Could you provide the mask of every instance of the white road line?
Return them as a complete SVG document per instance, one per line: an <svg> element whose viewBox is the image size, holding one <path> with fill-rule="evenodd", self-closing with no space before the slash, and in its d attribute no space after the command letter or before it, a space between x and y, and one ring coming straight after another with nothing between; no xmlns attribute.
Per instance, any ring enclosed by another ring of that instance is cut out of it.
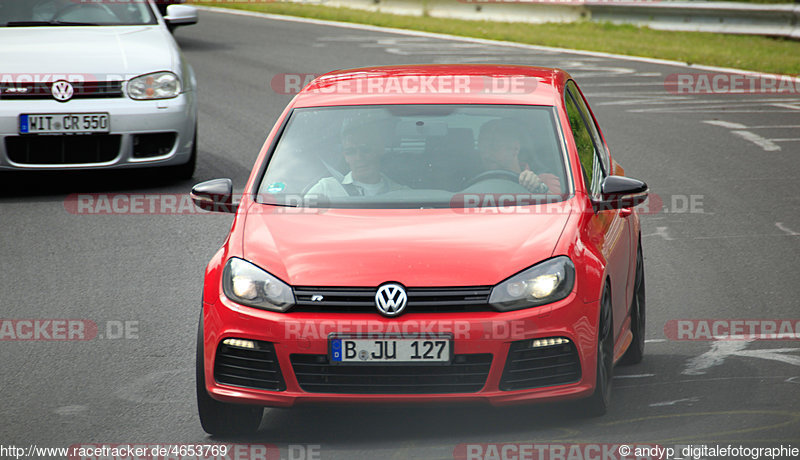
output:
<svg viewBox="0 0 800 460"><path fill-rule="evenodd" d="M797 236L799 235L787 234L756 234L734 235L708 236L691 237L691 239L696 240L703 240L724 239L747 238L773 237Z"/></svg>
<svg viewBox="0 0 800 460"><path fill-rule="evenodd" d="M720 365L724 363L725 358L734 354L735 352L743 350L747 345L749 341L716 341L712 343L710 350L702 354L687 361L685 369L682 372L683 375L701 375L705 374L707 369Z"/></svg>
<svg viewBox="0 0 800 460"><path fill-rule="evenodd" d="M666 339L647 339L646 338L645 343L657 343L666 342Z"/></svg>
<svg viewBox="0 0 800 460"><path fill-rule="evenodd" d="M692 405L692 403L701 401L699 397L689 397L691 398L686 398L675 400L649 404L650 407L656 407L673 406L679 403L690 403L687 405Z"/></svg>
<svg viewBox="0 0 800 460"><path fill-rule="evenodd" d="M718 107L698 107L676 108L672 109L668 108L659 108L629 109L628 112L633 113L651 113L674 114L684 113L697 114L718 114L722 109L728 114L772 114L793 113L788 111L773 110L769 109L759 110L752 109L732 110L725 106L720 106Z"/></svg>
<svg viewBox="0 0 800 460"><path fill-rule="evenodd" d="M705 374L707 369L723 364L726 358L732 356L757 358L781 362L796 366L800 366L800 356L785 354L800 351L800 348L786 348L746 350L747 345L754 340L721 340L713 342L709 351L687 361L686 367L682 373L685 375L700 375Z"/></svg>
<svg viewBox="0 0 800 460"><path fill-rule="evenodd" d="M703 123L733 129L746 129L747 126L737 123L730 122L719 120L704 120Z"/></svg>
<svg viewBox="0 0 800 460"><path fill-rule="evenodd" d="M776 104L771 104L778 107L787 108L800 111L800 103L774 103Z"/></svg>
<svg viewBox="0 0 800 460"><path fill-rule="evenodd" d="M665 105L669 107L676 106L680 106L673 110L709 111L714 109L747 108L760 105L776 105L765 101L749 100L751 101L729 101L721 104L718 100L702 100L691 96L663 95L659 96L655 95L646 100L641 102L641 105ZM630 104L629 100L641 99L644 96L634 96L633 98L624 100L619 102L619 105ZM653 107L639 110L664 110L664 109ZM768 109L769 111L779 113L772 109ZM712 112L718 112L718 109ZM752 112L752 109L747 110Z"/></svg>
<svg viewBox="0 0 800 460"><path fill-rule="evenodd" d="M791 236L796 236L800 235L800 233L794 231L784 226L782 222L776 222L775 225L776 227Z"/></svg>
<svg viewBox="0 0 800 460"><path fill-rule="evenodd" d="M670 241L674 239L668 235L667 231L668 227L662 226L658 226L660 227L656 227L656 232L650 234L642 235L642 237L655 236L660 236L665 240Z"/></svg>
<svg viewBox="0 0 800 460"><path fill-rule="evenodd" d="M87 406L83 405L70 405L66 406L62 406L55 409L54 412L55 413L62 416L76 416L88 411Z"/></svg>
<svg viewBox="0 0 800 460"><path fill-rule="evenodd" d="M791 353L796 351L800 351L800 348L782 348L780 349L768 349L746 350L738 351L734 353L736 356L753 357L777 361L791 364L796 366L800 366L800 356L790 355L786 355L782 353Z"/></svg>
<svg viewBox="0 0 800 460"><path fill-rule="evenodd" d="M775 139L770 139L774 142L785 142L800 141L800 138L779 138Z"/></svg>
<svg viewBox="0 0 800 460"><path fill-rule="evenodd" d="M565 53L586 56L590 56L672 66L682 68L731 73L753 76L786 78L786 75L769 74L733 68L688 64L684 62L600 52L578 50L484 39L454 36L445 34L399 29L360 24L297 17L205 6L197 6L197 9L209 12L245 16L289 22L294 22L321 25L358 30L364 30L398 34L409 36L427 37L438 39L510 47L556 53ZM795 81L800 83L800 78L795 77ZM800 110L800 106L795 109Z"/></svg>
<svg viewBox="0 0 800 460"><path fill-rule="evenodd" d="M749 131L733 130L735 131L731 131L734 135L738 135L744 139L754 143L760 147L765 151L780 151L782 148L770 140Z"/></svg>

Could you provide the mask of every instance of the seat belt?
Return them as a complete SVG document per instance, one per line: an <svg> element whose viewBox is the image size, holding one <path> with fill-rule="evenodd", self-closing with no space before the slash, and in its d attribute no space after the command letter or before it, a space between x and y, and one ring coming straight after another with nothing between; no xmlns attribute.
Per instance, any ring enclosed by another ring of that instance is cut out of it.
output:
<svg viewBox="0 0 800 460"><path fill-rule="evenodd" d="M352 183L347 183L349 184L341 184L342 186L348 194L350 196L363 196L363 190L359 187L356 185Z"/></svg>

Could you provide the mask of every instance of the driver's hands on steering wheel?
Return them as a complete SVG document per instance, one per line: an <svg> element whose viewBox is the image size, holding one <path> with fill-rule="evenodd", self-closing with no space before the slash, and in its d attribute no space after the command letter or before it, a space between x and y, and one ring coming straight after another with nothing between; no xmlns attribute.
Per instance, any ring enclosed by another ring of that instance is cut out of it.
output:
<svg viewBox="0 0 800 460"><path fill-rule="evenodd" d="M520 173L519 180L520 185L521 185L533 193L560 193L561 187L560 180L554 175L545 173L538 175L529 169L527 168Z"/></svg>

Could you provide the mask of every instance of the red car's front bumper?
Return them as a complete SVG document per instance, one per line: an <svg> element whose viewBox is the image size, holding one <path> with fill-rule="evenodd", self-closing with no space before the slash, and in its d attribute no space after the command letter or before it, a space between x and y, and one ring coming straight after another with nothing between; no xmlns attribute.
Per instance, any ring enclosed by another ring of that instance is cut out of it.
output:
<svg viewBox="0 0 800 460"><path fill-rule="evenodd" d="M238 305L221 295L212 302L203 304L204 356L206 388L212 397L221 401L277 407L284 407L302 403L393 402L446 402L483 401L498 405L588 397L593 393L596 369L598 302L585 303L573 293L563 300L547 306L504 313L491 312L406 314L396 318L384 318L377 314L359 313L276 313ZM314 355L319 362L327 361L329 334L385 333L390 334L449 333L453 335L454 355L491 355L491 363L483 385L469 392L382 393L374 387L363 393L312 392L303 390L294 369L292 357ZM569 382L523 389L509 389L504 373L512 343L516 343L515 348L526 347L536 338L567 338L575 348L573 355L579 373ZM226 338L237 338L274 344L274 355L277 359L283 384L279 392L219 383L215 377L215 359L220 343Z"/></svg>

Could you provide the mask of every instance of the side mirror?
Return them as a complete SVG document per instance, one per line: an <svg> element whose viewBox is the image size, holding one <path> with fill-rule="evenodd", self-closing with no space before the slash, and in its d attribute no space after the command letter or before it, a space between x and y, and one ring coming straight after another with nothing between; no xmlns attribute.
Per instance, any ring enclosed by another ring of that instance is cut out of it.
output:
<svg viewBox="0 0 800 460"><path fill-rule="evenodd" d="M180 26L196 24L198 21L198 13L196 8L191 6L171 4L167 6L164 19L171 31L176 27Z"/></svg>
<svg viewBox="0 0 800 460"><path fill-rule="evenodd" d="M190 195L195 205L201 209L213 212L222 212L235 213L238 208L238 203L233 203L233 199L232 180L225 178L220 179L215 179L200 183L193 187Z"/></svg>
<svg viewBox="0 0 800 460"><path fill-rule="evenodd" d="M632 178L621 176L609 176L601 183L601 193L599 199L593 200L593 204L596 210L602 210L631 208L640 204L646 200L648 195L648 187L645 182Z"/></svg>

